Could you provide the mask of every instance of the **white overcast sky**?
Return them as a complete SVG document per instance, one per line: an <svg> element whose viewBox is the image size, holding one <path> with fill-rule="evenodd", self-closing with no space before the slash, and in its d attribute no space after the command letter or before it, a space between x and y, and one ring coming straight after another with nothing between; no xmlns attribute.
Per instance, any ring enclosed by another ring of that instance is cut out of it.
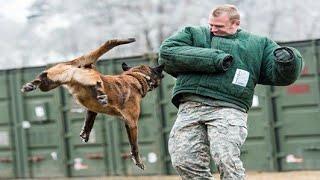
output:
<svg viewBox="0 0 320 180"><path fill-rule="evenodd" d="M214 4L226 2L239 2L239 9L243 11L243 27L251 32L260 34L264 36L268 36L277 41L289 41L309 39L316 39L320 37L320 22L319 1L311 0L260 0L235 1L221 0L217 1L209 0L194 1L186 0L177 1L173 0L138 0L134 1L126 0L112 0L98 1L78 0L76 5L73 0L55 0L39 1L39 6L48 3L50 8L41 18L27 19L27 17L39 12L29 12L30 7L38 0L0 0L0 65L0 69L40 65L56 62L57 59L61 60L76 56L101 42L105 37L128 37L135 36L140 40L134 46L126 48L116 49L107 56L112 57L122 57L141 54L150 51L157 51L163 38L185 25L207 24L207 13ZM163 2L164 13L157 13L159 7L156 2ZM104 11L110 9L106 16ZM88 8L89 2L94 2ZM106 7L110 5L115 8ZM131 4L127 8L126 4Z"/></svg>
<svg viewBox="0 0 320 180"><path fill-rule="evenodd" d="M0 5L1 9L0 12L0 16L7 18L16 22L17 23L22 23L26 22L26 17L28 14L28 7L36 0L0 0Z"/></svg>

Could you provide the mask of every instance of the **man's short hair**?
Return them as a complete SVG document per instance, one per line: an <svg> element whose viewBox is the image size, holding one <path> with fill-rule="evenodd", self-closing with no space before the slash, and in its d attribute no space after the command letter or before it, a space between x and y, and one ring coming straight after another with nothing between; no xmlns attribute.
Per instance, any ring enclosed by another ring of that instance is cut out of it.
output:
<svg viewBox="0 0 320 180"><path fill-rule="evenodd" d="M226 14L228 15L230 20L240 20L240 13L239 15L238 10L236 6L228 4L223 4L225 5L220 5L217 7L213 9L211 14L213 17L217 17L224 13L228 13Z"/></svg>

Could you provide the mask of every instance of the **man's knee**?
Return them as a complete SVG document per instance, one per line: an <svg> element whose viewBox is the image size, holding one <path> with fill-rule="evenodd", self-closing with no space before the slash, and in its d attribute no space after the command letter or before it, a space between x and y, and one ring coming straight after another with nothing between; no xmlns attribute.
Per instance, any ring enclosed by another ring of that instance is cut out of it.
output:
<svg viewBox="0 0 320 180"><path fill-rule="evenodd" d="M216 154L214 160L220 173L223 177L225 179L244 179L245 174L245 170L243 166L243 164L239 157L240 156L228 154L223 154L219 155Z"/></svg>

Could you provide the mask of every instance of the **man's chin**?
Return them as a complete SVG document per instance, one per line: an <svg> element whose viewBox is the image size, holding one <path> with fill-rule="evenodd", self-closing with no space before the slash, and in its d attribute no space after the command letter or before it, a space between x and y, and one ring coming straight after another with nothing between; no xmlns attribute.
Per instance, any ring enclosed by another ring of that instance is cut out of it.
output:
<svg viewBox="0 0 320 180"><path fill-rule="evenodd" d="M216 36L222 37L234 35L230 33L231 34L227 33L213 33L215 37Z"/></svg>

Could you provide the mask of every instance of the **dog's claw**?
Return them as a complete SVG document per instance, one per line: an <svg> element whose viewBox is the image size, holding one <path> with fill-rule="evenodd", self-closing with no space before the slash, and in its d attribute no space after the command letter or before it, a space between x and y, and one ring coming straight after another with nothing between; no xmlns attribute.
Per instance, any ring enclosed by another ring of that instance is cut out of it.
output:
<svg viewBox="0 0 320 180"><path fill-rule="evenodd" d="M34 90L38 87L37 86L31 83L28 83L26 84L22 87L21 92L29 92Z"/></svg>
<svg viewBox="0 0 320 180"><path fill-rule="evenodd" d="M145 168L145 167L140 158L139 155L135 156L131 153L131 158L136 166L137 166L141 169L144 170Z"/></svg>
<svg viewBox="0 0 320 180"><path fill-rule="evenodd" d="M145 168L144 164L142 163L138 163L136 164L140 169L144 170Z"/></svg>

